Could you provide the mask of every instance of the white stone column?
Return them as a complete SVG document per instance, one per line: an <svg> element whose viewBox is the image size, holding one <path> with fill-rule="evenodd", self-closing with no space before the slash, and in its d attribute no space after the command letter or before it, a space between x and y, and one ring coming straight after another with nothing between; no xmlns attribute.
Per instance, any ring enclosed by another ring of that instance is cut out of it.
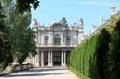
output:
<svg viewBox="0 0 120 79"><path fill-rule="evenodd" d="M50 51L48 51L48 66L50 66L50 58L51 60L50 55Z"/></svg>
<svg viewBox="0 0 120 79"><path fill-rule="evenodd" d="M62 50L61 60L61 64L63 67L64 61L64 57L63 59L64 55Z"/></svg>
<svg viewBox="0 0 120 79"><path fill-rule="evenodd" d="M66 51L62 51L62 58L61 56L62 61L61 65L64 66L66 66Z"/></svg>
<svg viewBox="0 0 120 79"><path fill-rule="evenodd" d="M35 57L32 57L32 64L35 65Z"/></svg>
<svg viewBox="0 0 120 79"><path fill-rule="evenodd" d="M39 58L39 50L37 48L37 54L35 56L34 60L34 64L35 66L39 66L39 61L40 63Z"/></svg>
<svg viewBox="0 0 120 79"><path fill-rule="evenodd" d="M34 63L35 66L35 60L36 56L35 56L33 61Z"/></svg>
<svg viewBox="0 0 120 79"><path fill-rule="evenodd" d="M53 52L51 50L51 66L53 66Z"/></svg>
<svg viewBox="0 0 120 79"><path fill-rule="evenodd" d="M66 51L64 51L64 66L66 66Z"/></svg>
<svg viewBox="0 0 120 79"><path fill-rule="evenodd" d="M37 59L36 64L36 66L39 66L40 61L39 56L39 50L37 50L36 61Z"/></svg>
<svg viewBox="0 0 120 79"><path fill-rule="evenodd" d="M53 61L52 56L53 58L52 54L52 50L51 53L49 50L48 55L48 66L53 66Z"/></svg>
<svg viewBox="0 0 120 79"><path fill-rule="evenodd" d="M44 53L45 52L41 51L41 66L44 66Z"/></svg>

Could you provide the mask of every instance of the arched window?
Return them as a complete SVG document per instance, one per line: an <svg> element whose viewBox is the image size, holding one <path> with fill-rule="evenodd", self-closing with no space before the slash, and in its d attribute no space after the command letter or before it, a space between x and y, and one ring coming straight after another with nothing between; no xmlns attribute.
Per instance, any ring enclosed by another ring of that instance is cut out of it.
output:
<svg viewBox="0 0 120 79"><path fill-rule="evenodd" d="M70 45L71 43L71 41L70 36L66 36L66 45Z"/></svg>
<svg viewBox="0 0 120 79"><path fill-rule="evenodd" d="M55 34L57 35L54 35L54 45L60 45L61 41L60 35L59 34Z"/></svg>
<svg viewBox="0 0 120 79"><path fill-rule="evenodd" d="M45 45L49 44L48 43L49 37L47 36L45 36Z"/></svg>

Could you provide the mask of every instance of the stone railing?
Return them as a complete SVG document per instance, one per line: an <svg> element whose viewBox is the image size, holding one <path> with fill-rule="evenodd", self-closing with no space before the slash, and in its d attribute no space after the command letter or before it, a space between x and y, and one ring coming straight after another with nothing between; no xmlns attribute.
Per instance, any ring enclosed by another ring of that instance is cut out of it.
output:
<svg viewBox="0 0 120 79"><path fill-rule="evenodd" d="M66 45L64 44L57 44L45 43L37 43L37 45L36 43L37 47L74 47L78 46L74 44L75 45L71 44Z"/></svg>

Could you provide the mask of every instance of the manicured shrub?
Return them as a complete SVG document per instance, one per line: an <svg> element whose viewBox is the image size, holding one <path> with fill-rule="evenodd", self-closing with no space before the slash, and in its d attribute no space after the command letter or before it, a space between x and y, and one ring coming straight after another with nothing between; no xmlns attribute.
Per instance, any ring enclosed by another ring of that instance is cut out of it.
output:
<svg viewBox="0 0 120 79"><path fill-rule="evenodd" d="M109 64L110 62L109 67L109 73L110 71L109 75L110 75L109 79L119 79L120 77L120 19L116 24L116 26L113 31L111 35L110 49L109 52Z"/></svg>
<svg viewBox="0 0 120 79"><path fill-rule="evenodd" d="M114 20L110 21L110 26L106 26L107 28L100 29L99 32L98 32L89 38L84 41L83 41L81 45L74 49L70 55L69 60L69 65L70 69L77 74L80 78L81 79L119 79L120 77L120 19L115 19L115 23ZM108 28L112 26L112 30ZM116 21L116 26L115 24Z"/></svg>

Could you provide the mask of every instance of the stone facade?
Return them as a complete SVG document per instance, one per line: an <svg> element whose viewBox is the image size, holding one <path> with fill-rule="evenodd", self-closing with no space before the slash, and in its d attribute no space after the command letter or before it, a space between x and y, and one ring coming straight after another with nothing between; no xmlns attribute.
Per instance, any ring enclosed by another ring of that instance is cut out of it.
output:
<svg viewBox="0 0 120 79"><path fill-rule="evenodd" d="M84 36L83 38L84 33L83 26L83 22L81 18L78 22L78 23L73 24L75 25L68 26L67 24L60 22L55 22L51 23L48 27L46 27L43 25L38 24L36 19L33 19L32 22L32 28L35 33L35 40L37 48L37 55L31 59L33 60L31 61L33 65L38 66L46 66L44 65L50 66L57 65L66 66L67 60L68 57L71 52L71 50L75 48L76 46L80 44L83 39L84 41Z"/></svg>

